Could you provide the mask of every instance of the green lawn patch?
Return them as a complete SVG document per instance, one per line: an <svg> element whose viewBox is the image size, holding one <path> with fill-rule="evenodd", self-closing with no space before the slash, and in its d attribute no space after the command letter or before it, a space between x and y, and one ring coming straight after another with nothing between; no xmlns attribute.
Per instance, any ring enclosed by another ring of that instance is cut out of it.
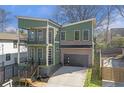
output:
<svg viewBox="0 0 124 93"><path fill-rule="evenodd" d="M97 71L95 71L95 68L90 68L87 70L87 74L85 82L84 87L101 87L102 83L100 77L99 79L99 75Z"/></svg>

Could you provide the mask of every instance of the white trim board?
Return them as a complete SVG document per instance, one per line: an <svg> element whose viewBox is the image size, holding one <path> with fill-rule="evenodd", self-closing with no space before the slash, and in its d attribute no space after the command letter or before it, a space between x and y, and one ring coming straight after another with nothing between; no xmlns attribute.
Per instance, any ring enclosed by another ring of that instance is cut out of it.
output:
<svg viewBox="0 0 124 93"><path fill-rule="evenodd" d="M95 18L91 18L91 19L81 21L68 24L61 26L64 27L69 26L77 24L86 22L96 20Z"/></svg>

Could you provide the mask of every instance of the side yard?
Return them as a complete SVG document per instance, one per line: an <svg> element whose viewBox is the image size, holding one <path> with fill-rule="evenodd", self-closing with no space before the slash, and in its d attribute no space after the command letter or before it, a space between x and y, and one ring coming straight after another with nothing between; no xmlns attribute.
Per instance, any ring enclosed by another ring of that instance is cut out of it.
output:
<svg viewBox="0 0 124 93"><path fill-rule="evenodd" d="M101 87L102 85L101 73L100 64L100 60L99 53L96 53L95 51L95 57L94 62L95 62L93 67L89 68L88 67L87 74L85 82L84 87Z"/></svg>

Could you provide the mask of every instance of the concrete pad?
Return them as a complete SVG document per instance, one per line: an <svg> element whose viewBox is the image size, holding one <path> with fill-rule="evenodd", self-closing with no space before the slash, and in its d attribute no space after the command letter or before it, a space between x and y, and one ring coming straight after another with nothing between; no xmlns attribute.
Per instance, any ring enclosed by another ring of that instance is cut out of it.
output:
<svg viewBox="0 0 124 93"><path fill-rule="evenodd" d="M54 73L52 77L48 80L48 85L46 86L51 87L83 87L86 77L86 69L88 68L80 67L76 67L68 66L64 66L62 67Z"/></svg>

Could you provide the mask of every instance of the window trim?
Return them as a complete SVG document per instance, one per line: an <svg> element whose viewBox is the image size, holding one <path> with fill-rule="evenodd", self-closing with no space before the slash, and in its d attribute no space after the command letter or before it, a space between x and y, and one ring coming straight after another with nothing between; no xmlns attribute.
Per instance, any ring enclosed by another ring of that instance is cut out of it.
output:
<svg viewBox="0 0 124 93"><path fill-rule="evenodd" d="M91 30L87 29L86 29L84 30L83 31L83 41L89 41L89 31ZM87 30L88 32L88 40L84 40L84 32Z"/></svg>
<svg viewBox="0 0 124 93"><path fill-rule="evenodd" d="M80 41L80 30L74 30L74 40L76 41ZM79 31L79 40L75 40L75 32L78 31Z"/></svg>
<svg viewBox="0 0 124 93"><path fill-rule="evenodd" d="M42 50L42 54L41 59L43 59L43 48L37 48L37 53L38 55L38 50L41 49ZM38 58L40 57L38 56L37 54Z"/></svg>
<svg viewBox="0 0 124 93"><path fill-rule="evenodd" d="M65 33L65 37L64 40L60 39L63 41L66 40L66 31L61 31L61 33L64 32ZM60 37L61 37L61 36L60 35Z"/></svg>

